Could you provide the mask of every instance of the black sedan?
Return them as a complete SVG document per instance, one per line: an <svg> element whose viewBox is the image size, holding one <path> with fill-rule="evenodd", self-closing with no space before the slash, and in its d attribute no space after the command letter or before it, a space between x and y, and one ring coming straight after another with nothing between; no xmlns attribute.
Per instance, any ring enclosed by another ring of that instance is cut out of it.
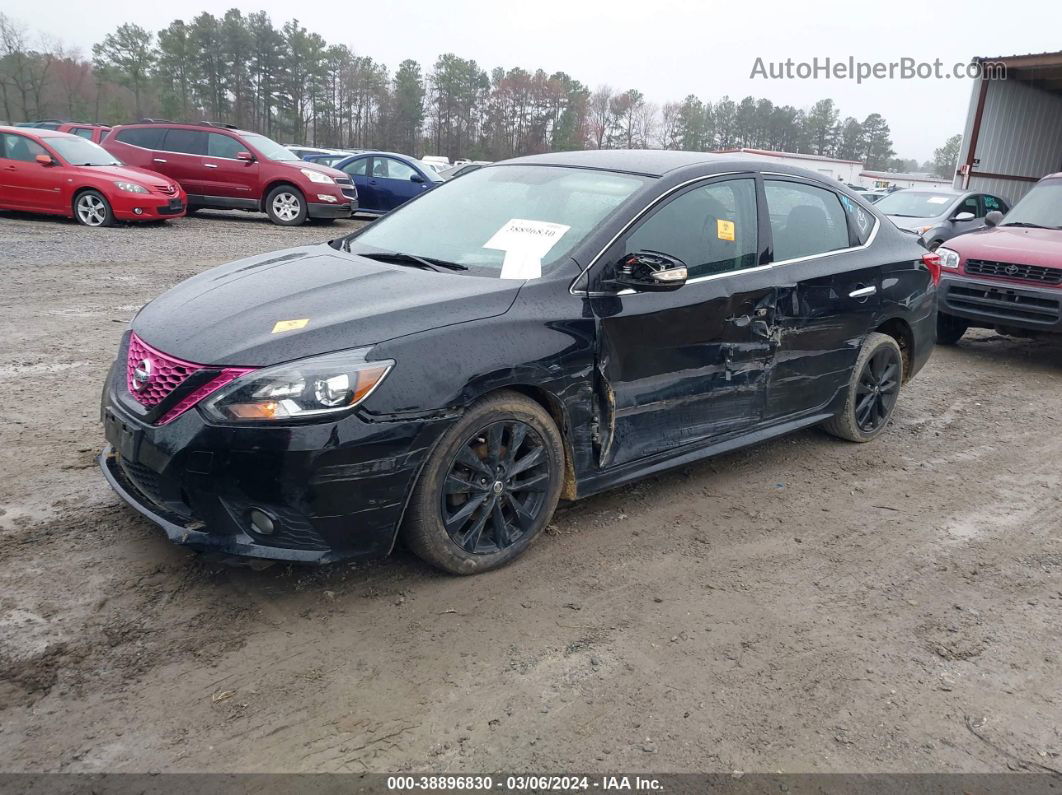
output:
<svg viewBox="0 0 1062 795"><path fill-rule="evenodd" d="M560 499L576 499L667 469L816 424L849 441L868 442L887 428L902 384L921 369L933 348L939 259L842 186L808 171L720 155L655 151L544 154L488 166L444 185L345 238L240 260L196 275L142 308L125 337L102 396L107 445L99 461L113 489L178 543L235 554L318 562L390 552L399 536L423 558L450 572L465 574L496 568L521 554L546 525Z"/></svg>

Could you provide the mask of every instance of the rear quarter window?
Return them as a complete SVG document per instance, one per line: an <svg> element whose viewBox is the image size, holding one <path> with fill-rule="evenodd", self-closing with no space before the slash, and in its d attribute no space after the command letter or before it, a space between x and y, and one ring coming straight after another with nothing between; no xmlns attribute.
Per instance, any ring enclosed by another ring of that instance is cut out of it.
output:
<svg viewBox="0 0 1062 795"><path fill-rule="evenodd" d="M165 131L165 128L132 128L120 130L115 134L115 140L123 143L148 149L160 149Z"/></svg>
<svg viewBox="0 0 1062 795"><path fill-rule="evenodd" d="M841 193L839 197L842 207L852 223L857 244L862 245L866 243L873 229L875 220L872 214L858 203Z"/></svg>

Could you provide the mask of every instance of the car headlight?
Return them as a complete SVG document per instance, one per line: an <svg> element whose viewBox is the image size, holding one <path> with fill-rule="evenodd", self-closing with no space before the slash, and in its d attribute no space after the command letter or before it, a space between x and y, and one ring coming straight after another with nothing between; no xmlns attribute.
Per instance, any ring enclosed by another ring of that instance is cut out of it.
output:
<svg viewBox="0 0 1062 795"><path fill-rule="evenodd" d="M149 191L144 187L138 184L125 181L115 181L114 184L120 190L127 192L145 194Z"/></svg>
<svg viewBox="0 0 1062 795"><path fill-rule="evenodd" d="M940 258L940 266L943 268L958 269L960 262L960 255L955 251L944 247L940 247L935 250Z"/></svg>
<svg viewBox="0 0 1062 795"><path fill-rule="evenodd" d="M234 380L214 394L201 405L208 418L223 422L247 422L280 421L334 415L348 410L365 400L381 382L394 365L394 360L365 360L370 349L365 348L304 359L251 372Z"/></svg>
<svg viewBox="0 0 1062 795"><path fill-rule="evenodd" d="M333 178L323 173L313 170L304 168L300 170L311 182L325 184L330 184L334 183Z"/></svg>

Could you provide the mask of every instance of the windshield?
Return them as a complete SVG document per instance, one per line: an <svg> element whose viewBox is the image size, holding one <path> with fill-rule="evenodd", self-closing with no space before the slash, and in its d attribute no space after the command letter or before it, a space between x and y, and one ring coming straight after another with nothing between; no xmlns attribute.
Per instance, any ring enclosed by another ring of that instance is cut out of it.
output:
<svg viewBox="0 0 1062 795"><path fill-rule="evenodd" d="M1032 188L1004 218L1002 225L1016 225L1021 224L1062 230L1062 179L1053 179L1040 182Z"/></svg>
<svg viewBox="0 0 1062 795"><path fill-rule="evenodd" d="M485 270L504 278L533 278L563 258L627 197L650 180L646 177L593 170L540 166L505 166L480 169L459 180L450 181L369 226L352 238L354 252L363 246L449 262Z"/></svg>
<svg viewBox="0 0 1062 795"><path fill-rule="evenodd" d="M299 156L287 148L264 136L254 133L245 133L241 135L245 141L253 146L261 156L274 161L296 161L300 160Z"/></svg>
<svg viewBox="0 0 1062 795"><path fill-rule="evenodd" d="M958 198L955 194L919 191L899 191L890 194L876 202L876 208L887 215L905 217L934 217L943 214L952 203Z"/></svg>
<svg viewBox="0 0 1062 795"><path fill-rule="evenodd" d="M64 138L57 137L47 139L47 143L66 161L72 165L79 166L91 166L122 165L120 161L100 146L83 138L77 137Z"/></svg>

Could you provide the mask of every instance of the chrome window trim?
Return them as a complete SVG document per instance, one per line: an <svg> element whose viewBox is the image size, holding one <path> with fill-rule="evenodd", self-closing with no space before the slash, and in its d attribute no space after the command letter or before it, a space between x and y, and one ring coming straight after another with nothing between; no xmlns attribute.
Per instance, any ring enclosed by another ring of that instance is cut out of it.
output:
<svg viewBox="0 0 1062 795"><path fill-rule="evenodd" d="M659 197L640 211L591 261L589 265L575 278L569 288L570 293L577 296L582 295L590 297L613 297L644 294L631 289L626 289L618 292L596 291L574 292L574 286L597 262L612 245L652 208L677 191L697 182L721 177L748 174L775 177L783 177L804 182L837 193L833 189L816 179L778 172L746 172L728 172L700 177L683 183ZM882 224L875 214L869 213L874 220L874 225L865 243L859 245L801 257L775 261L762 265L698 277L689 280L683 285L695 284L722 278L762 271L777 267L866 249L873 243Z"/></svg>

